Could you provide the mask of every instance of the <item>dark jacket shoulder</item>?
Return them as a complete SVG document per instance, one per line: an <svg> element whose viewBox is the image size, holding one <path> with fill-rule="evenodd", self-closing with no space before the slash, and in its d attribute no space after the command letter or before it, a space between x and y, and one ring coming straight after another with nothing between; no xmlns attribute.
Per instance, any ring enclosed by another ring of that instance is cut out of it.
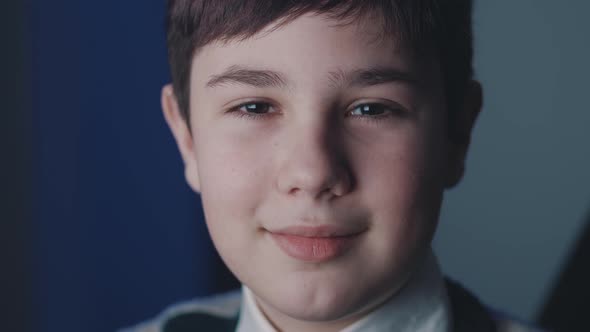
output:
<svg viewBox="0 0 590 332"><path fill-rule="evenodd" d="M452 312L453 326L454 332L468 332L472 331L477 332L542 332L542 330L531 327L511 319L506 316L496 312L493 312L487 308L472 294L458 283L445 277L445 282Z"/></svg>
<svg viewBox="0 0 590 332"><path fill-rule="evenodd" d="M497 326L495 321L483 305L471 294L464 288L457 283L447 278L445 281L451 308L454 330L458 332L468 331L489 332L497 332Z"/></svg>

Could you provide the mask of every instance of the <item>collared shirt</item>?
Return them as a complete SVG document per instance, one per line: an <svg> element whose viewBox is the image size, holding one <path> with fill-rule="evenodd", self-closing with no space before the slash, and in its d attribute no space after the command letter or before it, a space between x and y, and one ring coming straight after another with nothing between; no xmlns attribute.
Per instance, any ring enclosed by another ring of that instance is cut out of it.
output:
<svg viewBox="0 0 590 332"><path fill-rule="evenodd" d="M444 279L434 255L431 253L405 286L396 294L360 320L345 328L340 332L381 332L388 331L411 332L451 332L451 314L448 299L444 285ZM242 308L236 332L277 332L261 311L255 300L255 296L247 287L243 286Z"/></svg>

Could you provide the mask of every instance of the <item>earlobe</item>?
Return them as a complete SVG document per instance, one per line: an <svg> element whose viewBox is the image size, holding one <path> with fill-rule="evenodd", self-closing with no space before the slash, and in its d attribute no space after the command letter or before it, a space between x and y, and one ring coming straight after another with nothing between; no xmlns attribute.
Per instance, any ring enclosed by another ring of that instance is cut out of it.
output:
<svg viewBox="0 0 590 332"><path fill-rule="evenodd" d="M465 169L465 162L468 149L470 144L472 131L478 116L483 106L483 94L481 84L475 80L471 80L467 87L463 104L463 108L457 112L452 119L453 123L448 125L455 131L450 135L449 145L450 143L448 162L446 188L454 187L462 179Z"/></svg>
<svg viewBox="0 0 590 332"><path fill-rule="evenodd" d="M183 117L171 84L162 87L161 102L164 117L174 137L185 167L185 178L190 187L196 192L200 192L200 184L198 174L196 156L192 135L189 129L188 121Z"/></svg>

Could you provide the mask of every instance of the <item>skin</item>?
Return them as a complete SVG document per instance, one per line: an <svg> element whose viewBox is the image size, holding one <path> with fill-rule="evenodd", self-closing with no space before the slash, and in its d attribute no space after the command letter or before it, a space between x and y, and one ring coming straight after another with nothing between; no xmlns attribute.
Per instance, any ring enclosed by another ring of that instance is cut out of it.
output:
<svg viewBox="0 0 590 332"><path fill-rule="evenodd" d="M162 101L165 117L175 137L184 162L187 182L202 198L208 228L217 250L233 273L252 290L260 307L275 327L283 331L337 331L361 318L399 290L409 278L428 250L435 230L444 189L458 182L462 174L468 142L452 143L448 138L445 100L437 59L414 59L394 40L380 37L379 27L364 19L346 26L323 16L307 14L275 30L268 29L246 40L213 43L203 47L194 57L190 85L190 124L185 123L170 85L163 88ZM327 224L361 232L350 249L335 258L318 262L303 261L287 256L271 238L270 232L280 228L299 225L314 226ZM468 135L481 105L481 89L474 81L466 93L465 106L457 118L460 129ZM371 84L350 80L358 71L369 68L389 68L403 74L401 79ZM220 77L229 69L240 70L241 78ZM271 76L243 70L273 71Z"/></svg>

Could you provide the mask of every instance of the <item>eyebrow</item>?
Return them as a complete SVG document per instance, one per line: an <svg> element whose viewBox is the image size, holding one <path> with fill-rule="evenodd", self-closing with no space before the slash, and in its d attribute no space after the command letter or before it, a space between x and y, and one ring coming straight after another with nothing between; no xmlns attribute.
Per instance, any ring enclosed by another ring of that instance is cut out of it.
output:
<svg viewBox="0 0 590 332"><path fill-rule="evenodd" d="M347 71L343 70L338 70L329 72L329 81L334 86L365 87L396 82L401 82L413 85L417 85L418 81L412 73L390 67L372 67L374 68L351 70ZM285 75L279 72L271 70L250 68L239 65L234 65L229 67L219 75L211 75L206 84L207 87L211 88L227 84L236 84L247 85L259 88L283 88L287 86L287 80Z"/></svg>
<svg viewBox="0 0 590 332"><path fill-rule="evenodd" d="M333 71L329 73L331 83L336 86L342 86L365 87L389 83L400 82L412 85L418 85L418 80L413 73L390 67L372 67L374 68L351 70L353 71L342 71L344 70Z"/></svg>
<svg viewBox="0 0 590 332"><path fill-rule="evenodd" d="M276 88L283 88L287 86L287 81L285 77L282 73L276 71L260 69L255 69L237 65L233 65L225 70L224 72L218 75L212 75L205 85L208 87L214 87L226 84L236 84L249 85L254 87L263 88L273 87Z"/></svg>

